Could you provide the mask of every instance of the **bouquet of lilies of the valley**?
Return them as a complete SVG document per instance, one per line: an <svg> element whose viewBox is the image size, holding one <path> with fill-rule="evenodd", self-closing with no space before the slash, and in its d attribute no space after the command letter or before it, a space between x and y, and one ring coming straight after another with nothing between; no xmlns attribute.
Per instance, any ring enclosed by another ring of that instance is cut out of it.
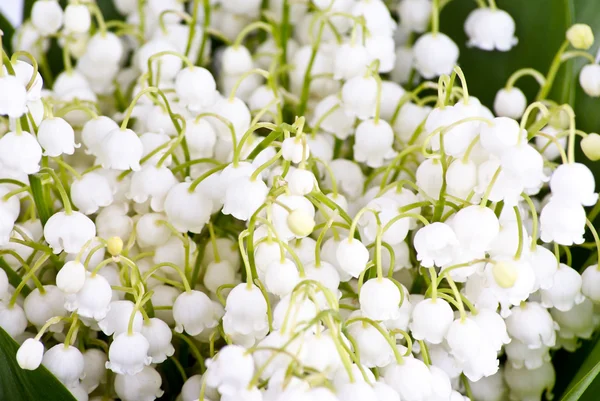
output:
<svg viewBox="0 0 600 401"><path fill-rule="evenodd" d="M23 24L4 43L0 65L0 328L20 345L14 356L21 369L39 372L45 367L76 400L287 401L538 401L551 398L556 377L553 356L561 350L573 351L593 335L600 323L600 270L596 263L600 241L593 222L600 210L590 161L600 160L600 136L577 129L573 105L549 100L561 66L575 57L587 64L578 70L579 85L590 98L600 96L600 65L589 51L595 40L590 26L576 23L567 30L546 74L528 67L513 72L487 108L468 87L469 78L458 65L461 45L440 31L441 0L190 0L113 0L119 18L112 19L92 0L37 0ZM489 55L513 51L519 34L512 16L492 2L480 0L463 21L468 47ZM541 89L533 100L516 85L525 76L534 77ZM584 262L572 256L580 250L588 253ZM60 69L49 61L58 54Z"/></svg>

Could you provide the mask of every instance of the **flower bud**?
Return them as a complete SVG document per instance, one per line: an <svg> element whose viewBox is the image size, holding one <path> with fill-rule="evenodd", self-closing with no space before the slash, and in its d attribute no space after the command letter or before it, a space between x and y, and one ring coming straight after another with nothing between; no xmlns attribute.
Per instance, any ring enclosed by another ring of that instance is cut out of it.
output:
<svg viewBox="0 0 600 401"><path fill-rule="evenodd" d="M29 370L34 370L38 368L42 361L44 349L43 345L40 341L35 339L29 338L24 342L18 350L16 355L17 361L19 365L22 369Z"/></svg>
<svg viewBox="0 0 600 401"><path fill-rule="evenodd" d="M122 238L114 236L116 237L111 237L107 242L107 249L109 253L113 256L119 256L123 249L123 243Z"/></svg>
<svg viewBox="0 0 600 401"><path fill-rule="evenodd" d="M289 228L294 235L301 237L308 236L313 230L315 226L315 221L313 217L308 213L302 209L299 208L294 210L288 215L287 219L287 223Z"/></svg>
<svg viewBox="0 0 600 401"><path fill-rule="evenodd" d="M594 41L594 36L592 31L589 25L585 24L575 24L567 30L566 36L571 45L577 49L587 50L593 45Z"/></svg>
<svg viewBox="0 0 600 401"><path fill-rule="evenodd" d="M581 147L583 152L591 161L595 161L600 160L600 135L594 133L590 133L589 135L581 140Z"/></svg>

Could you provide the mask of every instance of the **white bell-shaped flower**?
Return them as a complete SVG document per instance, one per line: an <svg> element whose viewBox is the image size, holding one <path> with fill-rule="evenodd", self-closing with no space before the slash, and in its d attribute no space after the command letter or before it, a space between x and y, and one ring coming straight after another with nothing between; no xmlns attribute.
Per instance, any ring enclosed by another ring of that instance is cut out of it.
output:
<svg viewBox="0 0 600 401"><path fill-rule="evenodd" d="M152 358L148 356L149 346L148 340L140 333L133 333L123 332L115 336L109 348L108 359L106 363L106 368L118 374L130 375L134 375L142 371L144 367L150 365Z"/></svg>
<svg viewBox="0 0 600 401"><path fill-rule="evenodd" d="M398 13L402 25L411 31L419 33L422 33L426 31L430 22L431 17L432 3L430 0L401 0L398 5Z"/></svg>
<svg viewBox="0 0 600 401"><path fill-rule="evenodd" d="M389 278L375 278L364 283L360 290L359 296L360 310L364 316L377 321L384 321L396 319L399 315L399 309L400 301L402 296L398 287Z"/></svg>
<svg viewBox="0 0 600 401"><path fill-rule="evenodd" d="M11 306L3 302L0 305L0 327L12 337L15 338L23 334L28 325L28 321L22 307L17 304Z"/></svg>
<svg viewBox="0 0 600 401"><path fill-rule="evenodd" d="M85 390L90 393L98 387L101 382L105 382L106 370L105 365L107 361L107 355L101 350L94 348L90 348L83 352L84 362L84 377L81 383Z"/></svg>
<svg viewBox="0 0 600 401"><path fill-rule="evenodd" d="M489 346L484 346L480 348L480 352L476 357L469 360L463 365L463 371L465 376L472 381L477 381L484 377L490 376L496 373L499 369L499 361L497 358L497 352Z"/></svg>
<svg viewBox="0 0 600 401"><path fill-rule="evenodd" d="M57 157L63 154L72 155L80 145L75 143L75 136L74 131L70 124L60 117L45 118L38 128L37 137L40 144L45 151L44 154L53 157Z"/></svg>
<svg viewBox="0 0 600 401"><path fill-rule="evenodd" d="M272 213L273 223L278 237L284 241L288 241L294 238L302 238L307 236L308 234L300 232L293 227L291 223L309 223L314 222L315 211L313 206L306 197L282 195L277 198L278 203L281 203L291 210L291 213L285 208L278 204L272 205ZM296 216L301 221L296 221L289 217L294 215L294 211Z"/></svg>
<svg viewBox="0 0 600 401"><path fill-rule="evenodd" d="M45 367L60 381L67 387L74 387L79 383L79 379L82 378L84 370L84 359L82 354L77 348L63 343L59 343L48 350L44 355L42 362Z"/></svg>
<svg viewBox="0 0 600 401"><path fill-rule="evenodd" d="M541 154L532 146L523 141L518 145L510 148L503 153L501 157L501 165L503 172L519 180L525 189L530 189L539 188L543 182L547 182L548 178L544 173L544 160Z"/></svg>
<svg viewBox="0 0 600 401"><path fill-rule="evenodd" d="M586 299L581 292L582 284L582 277L576 270L562 263L561 263L553 277L553 283L550 288L541 290L542 304L546 308L554 307L560 311L567 312L577 304L581 303Z"/></svg>
<svg viewBox="0 0 600 401"><path fill-rule="evenodd" d="M182 62L180 58L171 54L167 54L160 57L154 57L152 62L149 63L151 57L155 54L165 51L172 51L177 52L176 47L167 40L160 38L155 38L147 42L137 49L133 59L133 64L143 73L147 73L150 63L152 66L152 70L155 77L159 80L173 80L182 67Z"/></svg>
<svg viewBox="0 0 600 401"><path fill-rule="evenodd" d="M588 339L590 338L595 328L594 310L594 306L593 302L586 298L582 303L574 306L568 311L561 311L554 308L550 310L551 315L555 321L560 327L558 334L560 338L569 339L573 339L577 338Z"/></svg>
<svg viewBox="0 0 600 401"><path fill-rule="evenodd" d="M501 401L507 398L507 388L503 376L503 371L499 370L496 374L481 378L480 380L475 382L469 380L469 384L474 397L478 399L489 401ZM465 400L455 400L452 397L451 401L467 401Z"/></svg>
<svg viewBox="0 0 600 401"><path fill-rule="evenodd" d="M248 386L254 374L254 361L251 354L246 351L243 347L235 345L227 345L221 349L214 359L207 360L206 383L207 387L217 388L221 395L232 394L239 390Z"/></svg>
<svg viewBox="0 0 600 401"><path fill-rule="evenodd" d="M382 197L374 199L367 204L367 207L374 210L379 213L378 217L382 227L386 226L390 221L399 215L398 208L398 204L395 200L385 197ZM388 229L382 234L382 241L383 241L393 246L403 241L407 237L410 222L408 218L401 218L392 223ZM378 227L377 220L371 211L363 215L359 221L364 230L364 235L367 240L374 241L377 235Z"/></svg>
<svg viewBox="0 0 600 401"><path fill-rule="evenodd" d="M236 269L229 260L222 260L219 262L213 261L208 264L204 273L203 282L205 287L211 292L216 293L219 287L226 284L230 284L239 282Z"/></svg>
<svg viewBox="0 0 600 401"><path fill-rule="evenodd" d="M498 352L501 350L502 346L509 343L511 339L508 335L505 321L500 315L493 310L482 308L477 311L477 314L470 316L470 319L476 323L480 329L483 337L483 341L491 346L495 350Z"/></svg>
<svg viewBox="0 0 600 401"><path fill-rule="evenodd" d="M143 248L148 248L157 247L163 245L168 241L172 234L172 233L168 226L160 222L167 220L164 215L157 213L146 213L140 217L135 226L136 234L136 239L139 246Z"/></svg>
<svg viewBox="0 0 600 401"><path fill-rule="evenodd" d="M96 235L96 228L91 219L79 212L73 211L70 215L65 212L57 212L49 218L44 227L44 237L56 255L64 250L67 253L78 253L84 245Z"/></svg>
<svg viewBox="0 0 600 401"><path fill-rule="evenodd" d="M426 299L419 302L414 306L412 313L412 320L409 327L414 338L418 340L425 340L433 344L437 344L441 343L447 334L450 327L454 319L454 315L451 307L444 299Z"/></svg>
<svg viewBox="0 0 600 401"><path fill-rule="evenodd" d="M346 81L342 87L341 93L344 110L349 116L363 120L374 117L377 102L378 90L377 81L372 77L357 76Z"/></svg>
<svg viewBox="0 0 600 401"><path fill-rule="evenodd" d="M587 95L593 97L600 97L600 65L596 64L588 64L582 68L579 77L579 82L582 88Z"/></svg>
<svg viewBox="0 0 600 401"><path fill-rule="evenodd" d="M265 272L265 286L268 292L269 292L280 297L290 294L295 287L300 281L298 269L292 261L286 258L283 261L277 260L269 264Z"/></svg>
<svg viewBox="0 0 600 401"><path fill-rule="evenodd" d="M508 361L513 367L518 368L526 367L528 369L536 369L543 365L546 362L551 360L549 352L549 347L544 345L538 348L532 349L525 344L518 340L513 339L510 343L505 345L505 351Z"/></svg>
<svg viewBox="0 0 600 401"><path fill-rule="evenodd" d="M67 31L73 33L80 34L88 32L91 26L91 15L89 10L87 6L83 4L68 4L64 11L64 26Z"/></svg>
<svg viewBox="0 0 600 401"><path fill-rule="evenodd" d="M25 87L27 87L34 73L34 69L32 65L27 62L20 60L16 60L16 62L11 62L16 78L18 78ZM37 72L33 83L29 89L27 89L27 98L28 102L37 102L41 99L41 95L43 86L43 79L40 73ZM29 103L27 107L31 107L31 103Z"/></svg>
<svg viewBox="0 0 600 401"><path fill-rule="evenodd" d="M110 118L105 116L99 116L99 117L88 120L83 127L81 133L81 139L86 148L86 152L97 156L100 154L101 144L108 133L114 130L118 130L119 128L118 124Z"/></svg>
<svg viewBox="0 0 600 401"><path fill-rule="evenodd" d="M102 332L108 336L112 335L116 336L127 331L130 319L135 307L133 302L126 300L118 300L110 303L107 314L104 319L99 321L98 325ZM141 329L143 320L139 309L135 314L133 321L132 328L133 332L139 332Z"/></svg>
<svg viewBox="0 0 600 401"><path fill-rule="evenodd" d="M384 160L393 154L392 146L394 141L394 135L392 127L388 123L383 120L376 122L370 118L361 122L358 126L355 133L354 156L356 161L365 163L368 166L374 168L380 167L384 164Z"/></svg>
<svg viewBox="0 0 600 401"><path fill-rule="evenodd" d="M527 299L532 292L535 286L535 275L531 266L527 259L515 259L511 257L496 257L494 262L486 265L484 273L489 287L500 304L502 309L501 314L505 316L510 313L508 308L512 305L516 306Z"/></svg>
<svg viewBox="0 0 600 401"><path fill-rule="evenodd" d="M264 330L268 326L267 317L267 304L260 289L254 285L249 286L245 283L241 283L232 289L227 298L225 308L225 315L223 318L223 324L228 326L235 332L243 334L250 334ZM225 329L226 333L229 330Z"/></svg>
<svg viewBox="0 0 600 401"><path fill-rule="evenodd" d="M491 158L479 165L478 172L478 184L475 188L475 192L482 196L488 191L488 200L495 202L504 201L506 206L513 206L517 204L521 197L521 193L525 190L523 184L519 176L508 174L503 171L499 160L495 158ZM491 185L495 175L496 177L495 182ZM498 175L495 174L499 170Z"/></svg>
<svg viewBox="0 0 600 401"><path fill-rule="evenodd" d="M199 158L212 157L214 154L214 150L217 139L217 135L212 125L206 119L189 119L186 125L185 136L189 149L191 155L195 158Z"/></svg>
<svg viewBox="0 0 600 401"><path fill-rule="evenodd" d="M305 140L301 137L294 137L286 138L283 142L281 146L282 156L285 160L290 161L296 164L307 160L310 155L310 149L308 145Z"/></svg>
<svg viewBox="0 0 600 401"><path fill-rule="evenodd" d="M114 129L106 134L99 145L97 156L100 162L104 168L124 171L129 170L137 171L141 169L140 162L143 152L143 146L141 141L135 132L129 129L122 129Z"/></svg>
<svg viewBox="0 0 600 401"><path fill-rule="evenodd" d="M241 138L250 126L251 118L250 111L245 103L237 97L232 100L228 98L221 98L208 110L219 115L232 124L233 129L233 133L238 140ZM216 131L218 138L228 142L232 142L232 133L228 125L219 119L212 117L207 117L207 119Z"/></svg>
<svg viewBox="0 0 600 401"><path fill-rule="evenodd" d="M197 189L191 193L189 189L190 187L190 182L184 182L175 185L171 188L166 197L164 204L164 210L171 224L179 230L184 232L189 231L196 233L200 233L205 224L209 221L212 208L212 202L207 196Z"/></svg>
<svg viewBox="0 0 600 401"><path fill-rule="evenodd" d="M500 89L497 93L494 102L494 112L500 117L508 117L517 120L521 118L527 106L527 100L523 92L518 87L513 87L509 89Z"/></svg>
<svg viewBox="0 0 600 401"><path fill-rule="evenodd" d="M384 381L400 394L401 400L412 401L426 401L433 395L433 381L432 373L422 361L412 357L404 357L402 364L394 364L387 369L384 377Z"/></svg>
<svg viewBox="0 0 600 401"><path fill-rule="evenodd" d="M199 111L213 105L218 98L218 93L216 89L216 83L214 78L210 72L204 68L195 66L182 69L177 75L175 79L175 89L180 101L193 111Z"/></svg>
<svg viewBox="0 0 600 401"><path fill-rule="evenodd" d="M0 138L0 163L3 167L28 174L33 174L38 172L40 168L40 163L42 155L42 150L38 142L33 135L24 131L20 133L14 132L8 132ZM0 114L2 114L1 105L0 106ZM2 90L0 87L0 94Z"/></svg>
<svg viewBox="0 0 600 401"><path fill-rule="evenodd" d="M19 348L17 352L16 357L18 363L21 369L30 370L34 370L38 368L41 364L44 353L44 347L40 340L29 338L24 341L24 342Z"/></svg>
<svg viewBox="0 0 600 401"><path fill-rule="evenodd" d="M513 338L523 343L533 350L543 346L554 347L556 340L556 325L547 309L536 302L526 302L512 309L511 315L506 318L506 324L509 335Z"/></svg>
<svg viewBox="0 0 600 401"><path fill-rule="evenodd" d="M269 188L261 179L249 177L241 177L233 180L228 186L225 193L224 204L222 213L226 215L231 215L236 218L243 221L248 221L257 210L261 206L265 203Z"/></svg>
<svg viewBox="0 0 600 401"><path fill-rule="evenodd" d="M19 118L28 111L27 104L27 94L26 87L17 77L10 75L5 75L0 78L0 114L12 118Z"/></svg>
<svg viewBox="0 0 600 401"><path fill-rule="evenodd" d="M453 321L446 336L447 343L454 358L460 362L465 362L477 357L484 343L484 333L476 322L472 319L467 317L466 319L459 318Z"/></svg>
<svg viewBox="0 0 600 401"><path fill-rule="evenodd" d="M587 267L582 274L582 288L581 290L584 295L593 301L596 302L600 301L600 271L597 264Z"/></svg>
<svg viewBox="0 0 600 401"><path fill-rule="evenodd" d="M31 10L31 21L38 32L45 36L48 36L57 33L63 24L63 11L57 0L43 0L45 1L35 2Z"/></svg>
<svg viewBox="0 0 600 401"><path fill-rule="evenodd" d="M507 150L517 145L519 138L524 139L523 134L517 121L509 117L497 117L492 120L490 124L481 124L480 137L480 142L484 149L497 156L501 156Z"/></svg>
<svg viewBox="0 0 600 401"><path fill-rule="evenodd" d="M556 376L553 364L549 362L545 362L542 366L536 369L529 369L525 368L518 369L509 364L505 367L504 374L505 381L510 391L510 398L526 401L533 401L542 399L545 392L546 398L552 398L552 391L555 382Z"/></svg>
<svg viewBox="0 0 600 401"><path fill-rule="evenodd" d="M440 192L444 178L442 166L439 160L431 158L421 163L416 170L416 183L425 193L427 195L436 200L439 198Z"/></svg>
<svg viewBox="0 0 600 401"><path fill-rule="evenodd" d="M115 376L114 387L116 394L122 401L154 400L162 396L164 392L161 390L162 380L161 376L153 367L145 366L140 372L134 375L124 375L118 374Z"/></svg>
<svg viewBox="0 0 600 401"><path fill-rule="evenodd" d="M334 79L339 80L348 80L357 76L362 75L366 72L366 68L368 64L368 53L366 47L359 43L344 43L339 45L335 51L335 55L333 67L334 73Z"/></svg>
<svg viewBox="0 0 600 401"><path fill-rule="evenodd" d="M66 312L64 305L64 295L56 286L50 285L45 285L43 295L37 287L32 292L27 295L23 304L23 309L29 322L40 329L49 319L58 316L65 316ZM60 322L49 327L49 331L54 332L61 332L64 325Z"/></svg>
<svg viewBox="0 0 600 401"><path fill-rule="evenodd" d="M595 191L595 180L593 175L589 168L581 163L561 164L552 174L550 182L550 187L553 197L558 200L564 199L569 202L576 202L580 203L584 206L593 206L598 201L598 195Z"/></svg>
<svg viewBox="0 0 600 401"><path fill-rule="evenodd" d="M354 238L347 238L339 242L335 255L340 268L342 270L351 276L357 278L365 269L369 259L369 252L365 245L361 242Z"/></svg>
<svg viewBox="0 0 600 401"><path fill-rule="evenodd" d="M106 316L112 296L112 290L110 285L106 278L98 274L94 275L88 272L83 286L76 294L68 294L65 298L65 308L69 311L77 311L80 316L87 318L92 318L96 320L101 320Z"/></svg>
<svg viewBox="0 0 600 401"><path fill-rule="evenodd" d="M379 400L375 391L371 385L365 382L348 382L350 383L345 383L338 388L336 392L338 399L342 400L353 401L375 401Z"/></svg>
<svg viewBox="0 0 600 401"><path fill-rule="evenodd" d="M353 131L353 127L354 119L346 111L338 97L334 95L329 95L318 102L315 107L313 114L312 126L320 122L319 127L323 130L333 134L340 139L346 139Z"/></svg>
<svg viewBox="0 0 600 401"><path fill-rule="evenodd" d="M586 221L586 213L583 207L580 203L572 201L568 202L564 199L555 198L553 197L543 208L540 214L540 232L542 241L549 243L554 242L561 245L570 246L574 244L580 244L584 242L584 238Z"/></svg>
<svg viewBox="0 0 600 401"><path fill-rule="evenodd" d="M473 205L462 209L454 215L451 225L462 249L474 252L479 252L488 250L498 233L500 228L498 219L491 209L477 205Z"/></svg>
<svg viewBox="0 0 600 401"><path fill-rule="evenodd" d="M184 331L190 335L194 336L200 333L206 328L211 328L217 325L218 321L215 315L214 307L207 295L199 291L192 290L191 292L183 292L177 297L173 305L173 316L176 322L175 331L181 333Z"/></svg>
<svg viewBox="0 0 600 401"><path fill-rule="evenodd" d="M446 187L448 194L452 195L461 199L467 199L470 193L474 190L477 183L477 165L471 160L465 161L462 159L456 159L451 162L446 171Z"/></svg>
<svg viewBox="0 0 600 401"><path fill-rule="evenodd" d="M450 74L457 63L459 55L459 50L457 45L445 34L439 32L434 34L427 33L419 37L413 46L415 61L415 67L421 76L426 79L430 79L443 74Z"/></svg>
<svg viewBox="0 0 600 401"><path fill-rule="evenodd" d="M141 170L135 171L132 175L129 192L125 195L137 203L143 203L149 200L152 210L159 212L164 210L165 199L168 193L178 182L171 170L166 167L157 167L147 164Z"/></svg>
<svg viewBox="0 0 600 401"><path fill-rule="evenodd" d="M291 194L296 195L303 196L308 194L314 190L318 185L317 181L314 175L311 171L301 168L293 168L295 169L290 169L290 171L286 177L287 184Z"/></svg>
<svg viewBox="0 0 600 401"><path fill-rule="evenodd" d="M108 180L105 176L93 172L89 172L81 177L81 179L75 179L71 185L70 192L72 202L82 213L88 215L96 213L100 207L105 207L111 205L114 199L113 191Z"/></svg>
<svg viewBox="0 0 600 401"><path fill-rule="evenodd" d="M549 289L553 284L554 280L554 276L558 268L559 263L556 258L553 252L542 246L537 246L535 250L530 252L531 265L534 271L536 282L534 289ZM584 284L585 287L585 280L583 280Z"/></svg>
<svg viewBox="0 0 600 401"><path fill-rule="evenodd" d="M469 37L468 46L476 47L483 50L490 51L494 50L507 51L517 44L518 40L514 35L515 31L515 23L512 17L504 10L485 8L479 8L471 12L465 23L465 31Z"/></svg>
<svg viewBox="0 0 600 401"><path fill-rule="evenodd" d="M396 28L396 24L391 15L389 10L384 3L380 2L362 1L354 2L351 10L351 14L358 17L364 17L368 31L372 36L386 36L391 37Z"/></svg>
<svg viewBox="0 0 600 401"><path fill-rule="evenodd" d="M444 223L436 222L426 226L417 231L414 238L414 246L417 253L417 258L424 267L442 266L449 263L453 257L453 250L460 244L454 232L450 226Z"/></svg>

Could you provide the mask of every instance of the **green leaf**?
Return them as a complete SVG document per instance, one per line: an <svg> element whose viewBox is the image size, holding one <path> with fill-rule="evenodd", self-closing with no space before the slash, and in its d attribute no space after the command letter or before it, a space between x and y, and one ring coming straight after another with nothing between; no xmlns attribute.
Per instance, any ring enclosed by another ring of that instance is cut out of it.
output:
<svg viewBox="0 0 600 401"><path fill-rule="evenodd" d="M0 29L3 33L2 40L2 45L4 49L8 54L12 54L11 48L12 50L12 37L15 30L11 23L7 19L1 12L0 15Z"/></svg>
<svg viewBox="0 0 600 401"><path fill-rule="evenodd" d="M40 219L43 226L52 214L49 205L47 201L46 189L43 185L40 176L36 174L31 174L33 175L29 175L29 181L35 205Z"/></svg>
<svg viewBox="0 0 600 401"><path fill-rule="evenodd" d="M33 371L29 371L21 369L16 360L16 355L19 345L0 327L0 400L21 401L31 401L35 400L54 401L75 401L75 399L71 394L45 367L41 366L37 369Z"/></svg>
<svg viewBox="0 0 600 401"><path fill-rule="evenodd" d="M444 7L441 16L441 31L451 37L460 48L459 64L465 73L470 93L477 97L487 106L491 107L497 91L504 86L512 73L521 68L535 68L545 75L553 58L565 38L565 33L571 22L571 6L568 0L497 0L498 7L506 11L514 18L516 25L516 32L519 42L514 48L507 52L489 51L466 47L467 37L464 31L464 22L470 12L476 8L476 2L467 0L458 1L454 0ZM522 89L531 102L540 88L532 78L523 78L517 82L517 86ZM559 101L568 100L569 89L556 85L551 97ZM562 68L561 74L563 77L566 69ZM562 82L563 78L559 76L557 81Z"/></svg>
<svg viewBox="0 0 600 401"><path fill-rule="evenodd" d="M581 351L588 354L584 361L571 381L560 400L563 401L574 401L578 400L587 401L592 401L597 399L596 392L589 386L596 387L600 386L600 381L595 381L595 380L600 372L600 342L598 342L598 337L595 337L595 347L583 347Z"/></svg>

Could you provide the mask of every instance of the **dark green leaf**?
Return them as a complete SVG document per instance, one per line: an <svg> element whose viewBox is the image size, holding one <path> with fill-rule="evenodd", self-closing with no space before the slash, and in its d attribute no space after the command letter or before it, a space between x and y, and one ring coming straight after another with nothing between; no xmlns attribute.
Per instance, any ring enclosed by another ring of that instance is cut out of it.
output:
<svg viewBox="0 0 600 401"><path fill-rule="evenodd" d="M41 366L34 371L27 371L20 368L16 360L16 353L18 349L18 344L0 327L0 400L21 401L32 401L36 400L53 401L75 401L75 399L67 389L45 368Z"/></svg>
<svg viewBox="0 0 600 401"><path fill-rule="evenodd" d="M47 189L43 185L40 176L35 174L31 174L33 175L29 175L29 181L35 205L40 219L43 226L52 214L47 199L46 193Z"/></svg>
<svg viewBox="0 0 600 401"><path fill-rule="evenodd" d="M461 1L453 0L443 9L441 17L441 31L449 35L460 47L459 63L466 76L470 92L488 106L492 105L496 93L506 82L512 73L521 68L535 68L545 75L556 52L565 38L565 33L571 22L571 10L568 0L498 0L496 5L513 16L516 24L516 34L520 42L508 52L490 52L466 46L467 39L464 29L464 23L469 13L476 8L475 2L466 0ZM516 84L523 90L530 101L534 99L539 87L532 78L524 78ZM568 89L556 85L552 97L560 101L568 99ZM561 75L567 70L562 68Z"/></svg>
<svg viewBox="0 0 600 401"><path fill-rule="evenodd" d="M12 43L12 37L14 33L14 28L12 25L2 13L0 13L0 29L3 33L2 41L2 45L5 51L9 54L11 54Z"/></svg>
<svg viewBox="0 0 600 401"><path fill-rule="evenodd" d="M588 354L584 361L580 366L577 372L571 381L566 390L560 399L562 401L571 401L582 400L591 401L597 399L597 393L591 390L600 384L598 381L594 382L600 372L600 342L598 342L598 337L595 337L595 347L584 347L580 350L584 353Z"/></svg>

